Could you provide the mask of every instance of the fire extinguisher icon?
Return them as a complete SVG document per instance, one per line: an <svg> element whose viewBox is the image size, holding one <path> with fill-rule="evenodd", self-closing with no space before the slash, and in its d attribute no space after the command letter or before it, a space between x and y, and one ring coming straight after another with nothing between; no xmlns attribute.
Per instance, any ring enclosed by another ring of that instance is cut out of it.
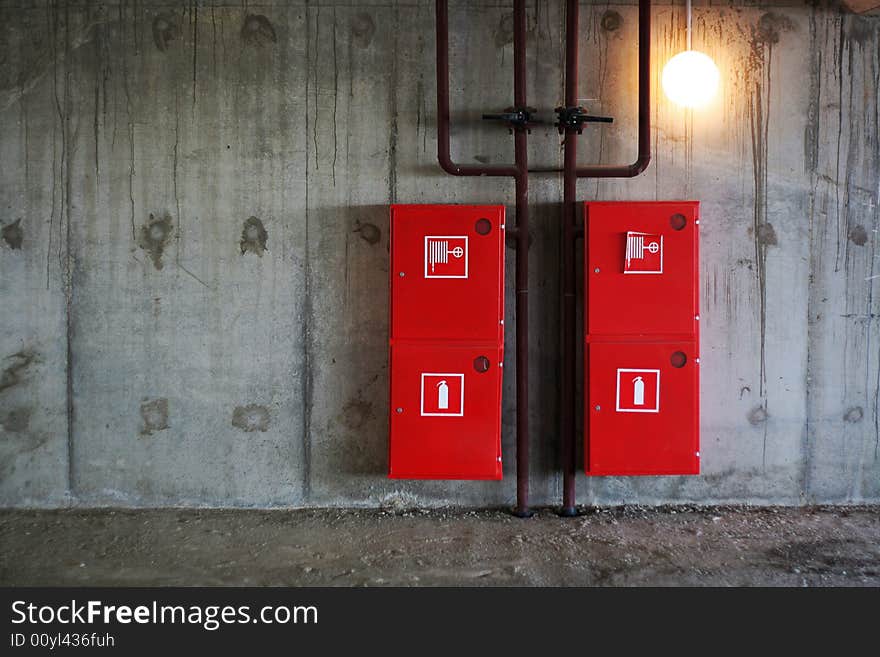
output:
<svg viewBox="0 0 880 657"><path fill-rule="evenodd" d="M633 379L633 405L644 405L644 388L645 388L643 380L641 376L638 376Z"/></svg>
<svg viewBox="0 0 880 657"><path fill-rule="evenodd" d="M448 391L448 386L445 380L441 380L441 381L435 385L438 389L438 410L448 410L449 406Z"/></svg>

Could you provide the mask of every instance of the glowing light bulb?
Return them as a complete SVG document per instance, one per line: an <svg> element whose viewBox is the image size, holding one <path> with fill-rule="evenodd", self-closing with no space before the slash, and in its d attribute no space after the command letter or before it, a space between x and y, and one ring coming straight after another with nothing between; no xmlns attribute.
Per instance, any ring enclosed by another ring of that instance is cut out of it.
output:
<svg viewBox="0 0 880 657"><path fill-rule="evenodd" d="M663 89L668 98L675 103L688 108L699 108L708 105L717 93L721 74L712 59L703 53L693 50L687 50L675 56L667 62L663 70L661 80Z"/></svg>

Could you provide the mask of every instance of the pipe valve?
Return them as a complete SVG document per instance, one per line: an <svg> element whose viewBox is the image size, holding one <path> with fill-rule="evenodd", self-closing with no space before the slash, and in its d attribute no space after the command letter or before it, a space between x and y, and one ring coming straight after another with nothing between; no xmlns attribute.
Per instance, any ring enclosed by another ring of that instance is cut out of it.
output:
<svg viewBox="0 0 880 657"><path fill-rule="evenodd" d="M599 116L587 114L585 108L577 105L572 107L557 107L555 110L557 114L558 118L556 125L560 134L568 130L575 130L578 134L582 134L583 128L583 124L589 122L612 123L614 119L611 117Z"/></svg>
<svg viewBox="0 0 880 657"><path fill-rule="evenodd" d="M533 123L532 117L536 109L528 107L522 108L514 107L510 107L505 109L503 113L487 113L482 115L482 120L493 120L505 123L511 133L515 130L525 130L530 133L530 128Z"/></svg>

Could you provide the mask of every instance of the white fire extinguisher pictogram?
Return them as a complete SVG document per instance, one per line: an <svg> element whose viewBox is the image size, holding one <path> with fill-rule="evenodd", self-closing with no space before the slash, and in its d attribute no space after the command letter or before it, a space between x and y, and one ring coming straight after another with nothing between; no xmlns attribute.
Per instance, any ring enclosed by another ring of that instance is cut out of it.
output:
<svg viewBox="0 0 880 657"><path fill-rule="evenodd" d="M633 390L633 405L644 405L644 391L645 385L641 376L638 376L633 379L634 392Z"/></svg>
<svg viewBox="0 0 880 657"><path fill-rule="evenodd" d="M438 389L438 409L443 410L447 410L449 407L448 390L448 386L445 380L441 380L441 381L435 385Z"/></svg>

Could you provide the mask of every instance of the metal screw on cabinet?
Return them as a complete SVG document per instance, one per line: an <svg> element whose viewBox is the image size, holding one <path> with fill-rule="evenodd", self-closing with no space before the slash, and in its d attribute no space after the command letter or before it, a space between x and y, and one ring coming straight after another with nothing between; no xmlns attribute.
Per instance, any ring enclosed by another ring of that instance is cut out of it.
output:
<svg viewBox="0 0 880 657"><path fill-rule="evenodd" d="M403 272L399 272L399 276L402 277L406 276L405 275L405 273Z"/></svg>
<svg viewBox="0 0 880 657"><path fill-rule="evenodd" d="M403 412L403 409L401 407L397 407L399 408L396 408L396 412L399 414Z"/></svg>
<svg viewBox="0 0 880 657"><path fill-rule="evenodd" d="M601 406L597 404L595 407L594 407L596 411L600 411L601 410Z"/></svg>
<svg viewBox="0 0 880 657"><path fill-rule="evenodd" d="M600 273L600 268L596 267L594 270L594 273Z"/></svg>

